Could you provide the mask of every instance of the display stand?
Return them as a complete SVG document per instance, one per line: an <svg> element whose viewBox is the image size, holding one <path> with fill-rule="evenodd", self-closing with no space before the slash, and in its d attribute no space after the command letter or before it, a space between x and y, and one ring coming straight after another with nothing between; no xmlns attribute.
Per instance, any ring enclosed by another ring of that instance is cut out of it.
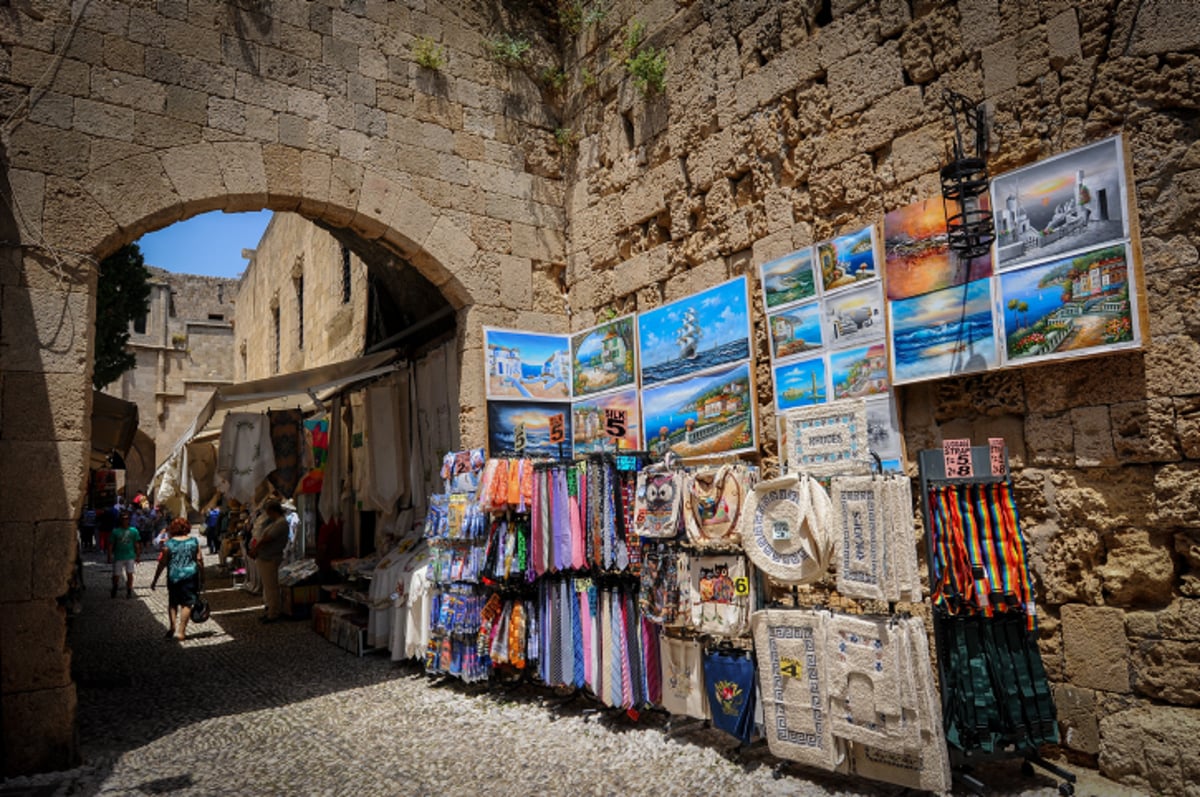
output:
<svg viewBox="0 0 1200 797"><path fill-rule="evenodd" d="M929 494L931 488L954 485L1007 483L1012 489L1012 483L1006 451L1003 460L1003 475L992 475L991 450L986 446L972 446L970 450L973 476L965 478L947 478L944 452L940 449L922 450L918 457L920 479L921 503L930 587L932 593L936 584L934 568L935 555ZM1074 795L1075 775L1044 759L1037 751L999 750L992 752L973 752L968 755L953 747L949 750L954 779L976 794L986 794L989 787L970 773L972 763L1010 759L1020 757L1024 759L1022 772L1031 776L1034 767L1038 767L1061 779L1058 788L1061 795ZM932 614L942 705L947 705L949 698L945 668L948 661L946 618L935 608Z"/></svg>

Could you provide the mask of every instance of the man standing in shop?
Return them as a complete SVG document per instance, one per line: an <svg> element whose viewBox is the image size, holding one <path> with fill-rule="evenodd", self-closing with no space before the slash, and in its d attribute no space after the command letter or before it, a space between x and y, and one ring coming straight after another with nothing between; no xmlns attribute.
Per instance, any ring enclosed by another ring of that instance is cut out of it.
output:
<svg viewBox="0 0 1200 797"><path fill-rule="evenodd" d="M256 562L266 610L261 622L270 623L279 619L281 599L279 583L279 570L285 548L288 542L289 527L279 500L270 499L264 505L264 511L267 516L267 520L261 535L252 550L252 555Z"/></svg>
<svg viewBox="0 0 1200 797"><path fill-rule="evenodd" d="M107 551L107 561L113 565L112 584L110 597L116 597L121 577L126 577L126 598L132 598L135 564L140 558L142 545L139 530L130 523L130 513L122 510L118 517L118 522L111 534Z"/></svg>

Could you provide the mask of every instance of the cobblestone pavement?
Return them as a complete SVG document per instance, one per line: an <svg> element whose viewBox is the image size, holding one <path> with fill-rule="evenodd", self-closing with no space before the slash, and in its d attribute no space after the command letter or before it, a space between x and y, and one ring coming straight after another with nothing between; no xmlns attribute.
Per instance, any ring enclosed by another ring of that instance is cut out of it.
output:
<svg viewBox="0 0 1200 797"><path fill-rule="evenodd" d="M412 665L396 665L381 655L356 658L317 636L303 621L260 625L258 601L210 569L208 597L214 613L208 624L190 627L192 638L181 644L164 640L167 590L148 591L154 563L138 564L134 599L108 597L109 571L100 555L87 555L84 606L70 633L78 691L82 766L72 771L7 781L0 795L446 795L630 795L896 795L900 790L790 770L776 780L769 756L733 756L731 739L709 729L666 739L660 718L650 717L635 725L626 718L584 714L580 701L558 706L543 704L544 692L527 686L505 695L431 680ZM998 774L1001 780L1038 786L1025 794L1056 794L1049 779L1020 780L1015 765ZM1078 794L1122 793L1081 787Z"/></svg>

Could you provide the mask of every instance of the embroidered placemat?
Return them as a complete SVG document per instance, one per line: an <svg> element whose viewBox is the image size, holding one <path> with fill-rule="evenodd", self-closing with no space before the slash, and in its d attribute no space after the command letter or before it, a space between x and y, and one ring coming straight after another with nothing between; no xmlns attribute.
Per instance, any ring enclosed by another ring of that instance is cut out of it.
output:
<svg viewBox="0 0 1200 797"><path fill-rule="evenodd" d="M868 473L870 469L870 451L868 445L868 429L865 400L859 399L847 399L826 404L801 407L790 410L784 415L787 433L787 471L821 477L850 473Z"/></svg>
<svg viewBox="0 0 1200 797"><path fill-rule="evenodd" d="M742 515L741 534L743 548L754 565L770 576L785 583L802 584L818 580L826 571L833 558L834 548L831 501L824 489L814 478L792 475L758 484L752 492Z"/></svg>
<svg viewBox="0 0 1200 797"><path fill-rule="evenodd" d="M915 699L905 700L907 668L902 667L900 652L905 646L887 618L873 618L833 614L826 627L828 689L830 704L830 724L833 735L842 739L869 744L889 752L903 753L920 749ZM906 704L910 710L908 717L903 716Z"/></svg>
<svg viewBox="0 0 1200 797"><path fill-rule="evenodd" d="M844 596L859 599L885 600L886 564L886 543L889 525L885 521L885 510L883 498L885 480L870 476L843 476L834 478L831 484L835 534L838 548L837 590Z"/></svg>

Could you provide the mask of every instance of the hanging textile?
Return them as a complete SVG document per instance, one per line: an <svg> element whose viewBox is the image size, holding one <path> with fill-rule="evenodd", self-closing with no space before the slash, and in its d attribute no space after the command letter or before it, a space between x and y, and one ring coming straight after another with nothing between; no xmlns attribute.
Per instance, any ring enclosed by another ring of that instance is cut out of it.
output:
<svg viewBox="0 0 1200 797"><path fill-rule="evenodd" d="M689 558L691 599L691 628L699 633L720 636L737 636L745 633L749 626L750 611L753 604L753 586L744 557L739 555L709 556L693 556Z"/></svg>
<svg viewBox="0 0 1200 797"><path fill-rule="evenodd" d="M268 475L268 479L278 492L286 498L293 498L303 470L303 438L302 431L303 415L299 409L268 411L270 435L275 464L275 469Z"/></svg>
<svg viewBox="0 0 1200 797"><path fill-rule="evenodd" d="M365 389L362 412L364 416L363 430L365 451L362 458L365 472L359 497L365 508L372 508L390 514L407 493L407 481L405 474L407 451L407 428L401 417L402 395L406 395L407 390L402 391L396 376Z"/></svg>
<svg viewBox="0 0 1200 797"><path fill-rule="evenodd" d="M836 533L839 543L837 589L842 595L858 599L885 600L886 566L886 548L889 526L884 505L884 480L867 476L863 477L835 477L831 484Z"/></svg>
<svg viewBox="0 0 1200 797"><path fill-rule="evenodd" d="M659 638L659 652L661 664L662 706L672 714L706 720L709 715L709 706L703 683L701 646L698 641L681 639L662 634Z"/></svg>
<svg viewBox="0 0 1200 797"><path fill-rule="evenodd" d="M719 468L701 470L689 476L684 491L684 502L683 511L688 538L695 546L727 546L733 544L740 546L739 527L741 513L749 487L749 473L743 466L725 465Z"/></svg>
<svg viewBox="0 0 1200 797"><path fill-rule="evenodd" d="M311 451L312 466L303 476L297 489L299 494L319 494L321 490L328 453L329 439L329 425L328 416L317 419L309 419L304 421L304 443Z"/></svg>
<svg viewBox="0 0 1200 797"><path fill-rule="evenodd" d="M711 719L713 726L737 738L744 744L748 744L753 734L756 699L755 670L753 662L749 656L710 652L703 657L705 691L711 711Z"/></svg>
<svg viewBox="0 0 1200 797"><path fill-rule="evenodd" d="M688 583L690 568L688 555L662 543L648 543L643 546L640 579L640 602L643 613L649 621L667 627L688 625L691 620L691 604Z"/></svg>
<svg viewBox="0 0 1200 797"><path fill-rule="evenodd" d="M841 474L862 474L870 472L870 451L868 445L868 427L865 401L861 399L848 399L825 404L801 407L790 410L785 414L787 442L787 471L795 473L804 473L818 478Z"/></svg>
<svg viewBox="0 0 1200 797"><path fill-rule="evenodd" d="M637 535L648 538L675 538L682 527L683 474L675 471L661 472L643 470L638 473L634 513L634 530Z"/></svg>
<svg viewBox="0 0 1200 797"><path fill-rule="evenodd" d="M903 710L902 677L901 653L905 647L886 619L844 615L835 613L826 621L826 668L830 709L830 725L832 734L842 739L864 743L889 752L902 753L919 749L920 741L914 704L910 704L908 717Z"/></svg>
<svg viewBox="0 0 1200 797"><path fill-rule="evenodd" d="M341 397L337 396L332 400L328 426L328 444L327 457L319 500L319 511L326 521L341 517L342 482L344 477L344 429Z"/></svg>
<svg viewBox="0 0 1200 797"><path fill-rule="evenodd" d="M742 546L750 560L761 570L779 581L790 584L805 584L817 580L826 573L834 555L834 544L830 498L821 485L812 477L792 475L758 484L752 492L741 521Z"/></svg>
<svg viewBox="0 0 1200 797"><path fill-rule="evenodd" d="M222 490L226 495L242 504L250 503L253 499L257 488L275 467L275 463L267 416L256 413L229 413L225 417L221 433L217 469L217 477Z"/></svg>

